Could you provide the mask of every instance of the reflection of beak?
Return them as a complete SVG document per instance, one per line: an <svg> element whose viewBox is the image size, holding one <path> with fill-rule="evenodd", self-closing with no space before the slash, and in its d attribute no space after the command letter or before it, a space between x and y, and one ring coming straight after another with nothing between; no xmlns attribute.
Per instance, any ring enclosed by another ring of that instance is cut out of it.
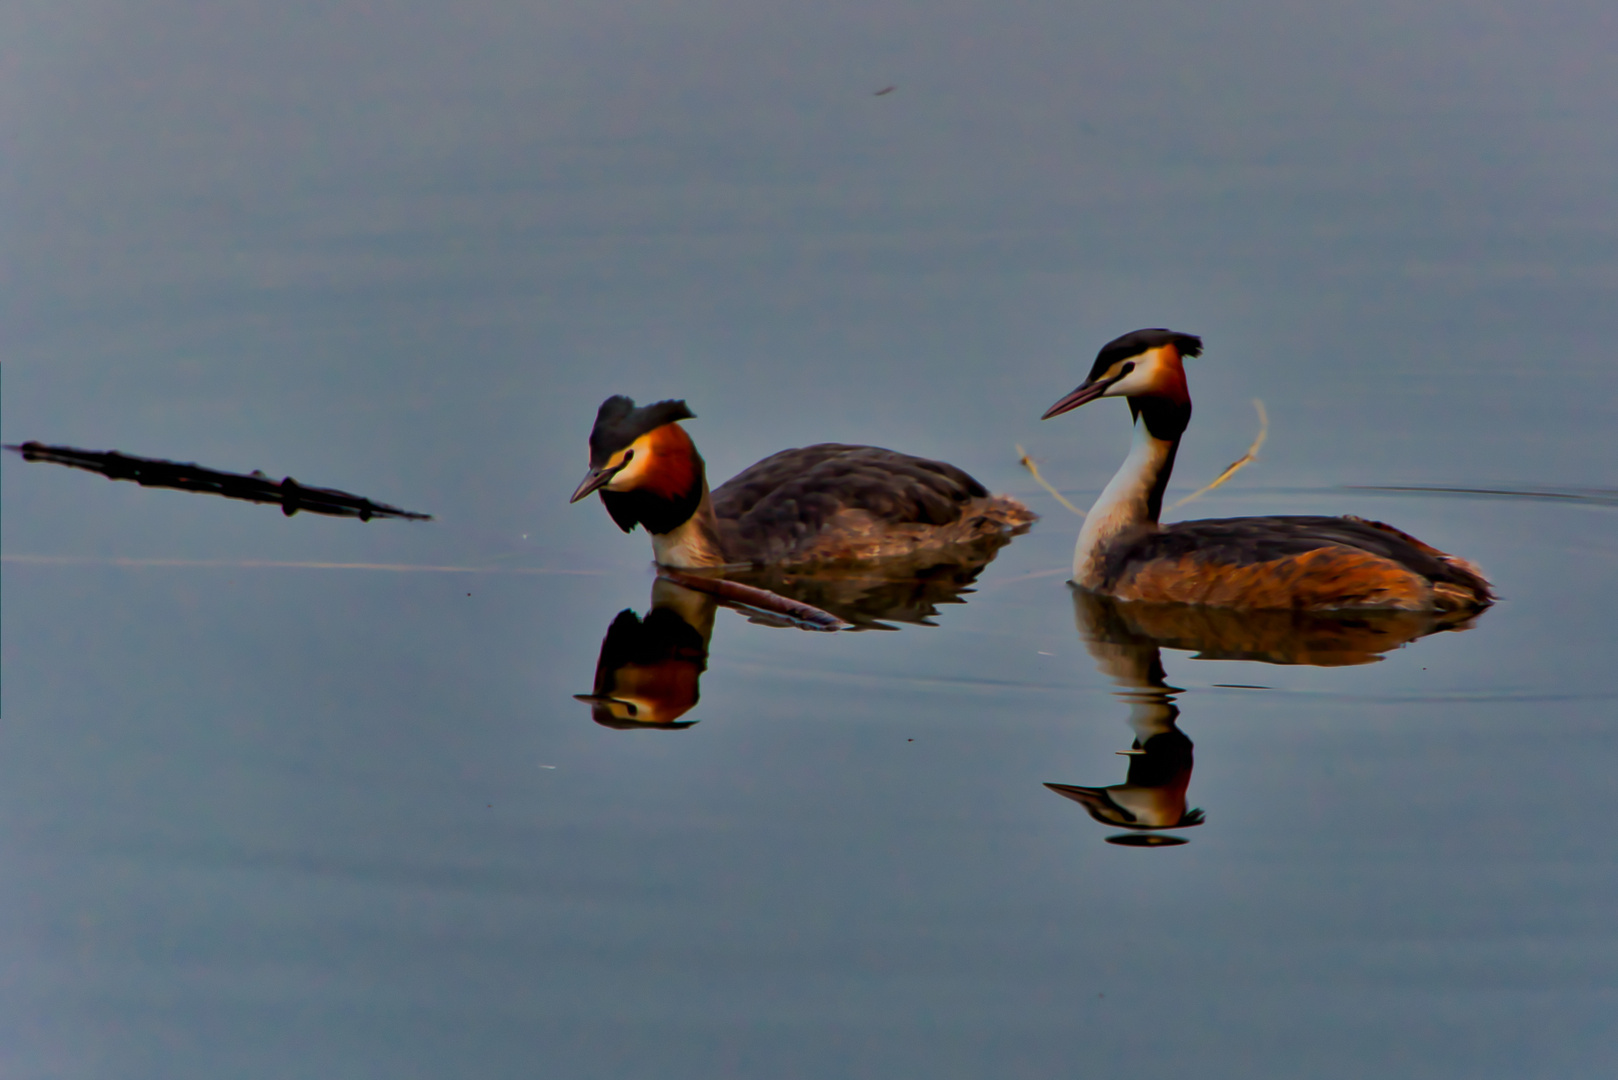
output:
<svg viewBox="0 0 1618 1080"><path fill-rule="evenodd" d="M570 503L575 503L608 484L618 472L618 468L594 468L589 472L570 498Z"/></svg>
<svg viewBox="0 0 1618 1080"><path fill-rule="evenodd" d="M1047 783L1043 785L1056 793L1080 803L1095 819L1106 823L1128 827L1136 827L1139 819L1135 814L1112 798L1110 789L1053 783Z"/></svg>
<svg viewBox="0 0 1618 1080"><path fill-rule="evenodd" d="M618 706L625 711L630 718L636 717L638 710L634 703L615 698L609 695L581 694L572 695L575 700L593 705Z"/></svg>
<svg viewBox="0 0 1618 1080"><path fill-rule="evenodd" d="M1051 406L1040 419L1048 419L1076 408L1103 395L1106 390L1118 380L1116 378L1107 380L1087 381Z"/></svg>

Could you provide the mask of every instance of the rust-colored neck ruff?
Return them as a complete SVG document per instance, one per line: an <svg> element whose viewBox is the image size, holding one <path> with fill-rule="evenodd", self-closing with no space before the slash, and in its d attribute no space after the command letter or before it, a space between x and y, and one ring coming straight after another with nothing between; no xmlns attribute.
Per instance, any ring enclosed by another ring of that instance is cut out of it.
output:
<svg viewBox="0 0 1618 1080"><path fill-rule="evenodd" d="M601 492L602 500L616 523L626 531L642 525L652 537L655 558L662 565L686 568L711 567L726 563L705 477L705 466L689 436L677 423L668 423L640 437L629 449L635 455L623 466L619 488L612 484Z"/></svg>
<svg viewBox="0 0 1618 1080"><path fill-rule="evenodd" d="M644 471L638 489L669 500L687 499L704 480L702 460L689 436L678 423L669 423L645 435L641 441L653 458Z"/></svg>

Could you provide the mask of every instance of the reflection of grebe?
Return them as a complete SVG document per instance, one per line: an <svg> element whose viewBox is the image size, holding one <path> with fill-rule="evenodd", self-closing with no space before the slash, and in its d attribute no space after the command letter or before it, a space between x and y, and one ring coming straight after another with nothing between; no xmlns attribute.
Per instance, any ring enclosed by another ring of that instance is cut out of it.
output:
<svg viewBox="0 0 1618 1080"><path fill-rule="evenodd" d="M1202 824L1203 812L1186 808L1193 763L1192 742L1178 727L1177 689L1167 685L1160 649L1189 650L1199 659L1246 660L1275 664L1339 667L1374 662L1384 653L1437 631L1466 629L1468 623L1456 614L1391 610L1339 612L1269 610L1247 611L1198 605L1125 602L1077 587L1072 592L1078 631L1099 669L1123 689L1117 695L1127 703L1134 739L1125 783L1101 788L1048 782L1049 789L1081 803L1096 821L1132 830L1129 834L1107 838L1111 844L1151 846L1184 842L1156 831Z"/></svg>
<svg viewBox="0 0 1618 1080"><path fill-rule="evenodd" d="M1202 824L1205 816L1200 809L1188 809L1186 796L1193 767L1193 742L1174 724L1179 712L1173 701L1173 688L1163 687L1157 700L1148 699L1144 694L1132 704L1130 723L1137 733L1132 749L1128 751L1129 765L1124 783L1097 788L1047 782L1048 789L1080 803L1094 819L1106 825L1140 831L1186 828Z"/></svg>
<svg viewBox="0 0 1618 1080"><path fill-rule="evenodd" d="M700 678L705 669L717 603L713 597L660 579L654 583L651 608L643 620L628 608L617 615L603 640L596 670L593 694L575 696L592 705L592 717L601 725L622 729L684 729L696 722L679 719L698 703Z"/></svg>
<svg viewBox="0 0 1618 1080"><path fill-rule="evenodd" d="M857 629L898 629L893 623L933 626L941 605L966 604L964 596L973 592L976 579L996 552L985 545L973 551L958 553L958 561L904 566L893 560L873 565L811 568L807 573L789 568L771 567L727 572L727 576L826 611Z"/></svg>
<svg viewBox="0 0 1618 1080"><path fill-rule="evenodd" d="M1135 447L1089 512L1074 552L1073 582L1087 589L1127 600L1201 604L1246 609L1287 608L1309 610L1380 608L1420 611L1477 611L1493 602L1489 585L1474 566L1384 524L1351 517L1296 516L1217 519L1158 525L1163 494L1192 409L1181 358L1201 355L1201 338L1163 329L1144 329L1125 335L1103 347L1086 381L1048 410L1047 419L1100 397L1127 397L1136 424Z"/></svg>
<svg viewBox="0 0 1618 1080"><path fill-rule="evenodd" d="M1125 689L1118 695L1129 703L1129 724L1134 734L1125 783L1101 787L1046 783L1048 788L1083 805L1092 818L1102 823L1139 832L1191 827L1203 823L1203 811L1187 807L1187 792L1193 768L1193 742L1175 725L1180 712L1174 700L1178 689L1167 685L1159 648L1148 639L1117 634L1104 599L1075 590L1075 603L1080 632L1099 669Z"/></svg>
<svg viewBox="0 0 1618 1080"><path fill-rule="evenodd" d="M1008 496L991 496L978 481L952 465L874 447L824 444L782 451L750 467L710 494L701 457L678 420L693 418L683 401L663 401L638 409L628 397L614 396L602 404L590 436L590 470L571 498L575 502L598 490L613 520L627 533L639 523L651 534L657 563L680 568L714 567L734 563L804 566L937 555L937 561L951 561L972 548L997 547L1036 518L1022 503Z"/></svg>

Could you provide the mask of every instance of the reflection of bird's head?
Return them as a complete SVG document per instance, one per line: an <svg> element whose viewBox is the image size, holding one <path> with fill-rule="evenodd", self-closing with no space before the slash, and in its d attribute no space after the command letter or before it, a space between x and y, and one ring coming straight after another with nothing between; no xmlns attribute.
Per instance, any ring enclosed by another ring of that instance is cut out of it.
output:
<svg viewBox="0 0 1618 1080"><path fill-rule="evenodd" d="M1092 818L1103 824L1135 830L1154 830L1192 827L1204 823L1204 813L1201 809L1186 809L1183 789L1177 793L1161 789L1141 788L1128 784L1099 788L1047 783L1046 787L1083 805Z"/></svg>
<svg viewBox="0 0 1618 1080"><path fill-rule="evenodd" d="M1193 747L1190 739L1172 724L1167 730L1151 736L1132 751L1125 783L1102 788L1050 783L1044 785L1057 793L1080 803L1094 819L1104 824L1136 830L1152 830L1190 827L1203 823L1203 810L1187 808L1186 796L1193 767Z"/></svg>
<svg viewBox="0 0 1618 1080"><path fill-rule="evenodd" d="M637 408L632 399L617 394L602 403L589 438L590 469L569 500L575 502L597 491L615 522L627 533L639 523L653 533L668 533L691 518L700 503L705 483L704 464L692 441L677 421L695 418L682 400L663 401Z"/></svg>
<svg viewBox="0 0 1618 1080"><path fill-rule="evenodd" d="M1178 422L1179 434L1190 418L1190 399L1182 362L1182 358L1200 356L1203 341L1197 336L1159 328L1138 330L1115 339L1102 348L1086 380L1047 410L1041 419L1054 417L1101 397L1127 397L1137 417L1146 401L1154 401L1169 405Z"/></svg>
<svg viewBox="0 0 1618 1080"><path fill-rule="evenodd" d="M593 693L575 697L591 704L595 722L621 729L659 728L676 729L689 727L696 722L679 720L699 701L700 678L706 667L706 642L702 632L685 620L673 607L654 607L642 621L632 610L623 610L613 621L603 641L597 667Z"/></svg>
<svg viewBox="0 0 1618 1080"><path fill-rule="evenodd" d="M688 702L670 702L659 698L601 697L593 695L575 695L575 699L592 704L592 719L600 725L620 730L660 729L667 730L682 730L695 725L698 721L680 721L676 719L696 703L694 697Z"/></svg>

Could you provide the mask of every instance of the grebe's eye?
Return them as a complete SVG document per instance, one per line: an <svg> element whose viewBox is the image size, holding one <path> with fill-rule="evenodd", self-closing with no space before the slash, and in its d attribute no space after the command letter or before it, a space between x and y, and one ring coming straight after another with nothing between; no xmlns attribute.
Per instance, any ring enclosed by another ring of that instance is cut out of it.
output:
<svg viewBox="0 0 1618 1080"><path fill-rule="evenodd" d="M1124 364L1121 368L1117 377L1121 379L1132 373L1135 368L1136 364L1132 361Z"/></svg>
<svg viewBox="0 0 1618 1080"><path fill-rule="evenodd" d="M634 458L634 449L630 449L625 452L621 465L626 465Z"/></svg>

